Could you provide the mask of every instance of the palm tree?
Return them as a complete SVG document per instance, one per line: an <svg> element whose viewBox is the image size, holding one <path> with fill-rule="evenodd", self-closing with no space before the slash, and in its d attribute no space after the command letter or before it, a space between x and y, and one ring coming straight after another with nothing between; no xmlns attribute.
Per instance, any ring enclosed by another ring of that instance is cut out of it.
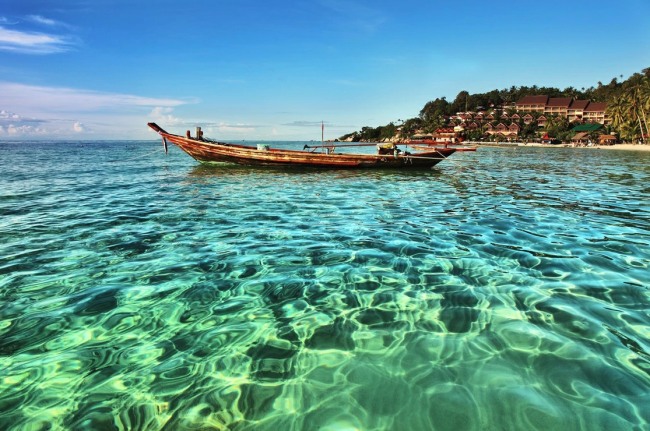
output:
<svg viewBox="0 0 650 431"><path fill-rule="evenodd" d="M622 126L619 130L621 139L628 141L633 141L635 137L637 137L639 133L638 127L633 121L629 121L622 125Z"/></svg>
<svg viewBox="0 0 650 431"><path fill-rule="evenodd" d="M610 119L612 120L612 127L619 132L622 139L633 140L639 136L644 143L645 139L649 132L646 115L646 111L650 110L648 98L649 91L645 85L637 85L628 89L619 96L608 103L607 111Z"/></svg>
<svg viewBox="0 0 650 431"><path fill-rule="evenodd" d="M636 86L631 89L629 98L630 104L629 106L631 114L636 117L639 127L641 137L641 141L644 142L644 136L648 134L647 127L647 122L646 124L646 128L644 133L644 127L641 120L645 115L643 108L644 103L645 105L645 100L643 100L642 94L640 86Z"/></svg>
<svg viewBox="0 0 650 431"><path fill-rule="evenodd" d="M619 132L619 137L622 137L620 132L627 120L627 105L624 94L609 102L606 109L608 117L611 119L613 129Z"/></svg>
<svg viewBox="0 0 650 431"><path fill-rule="evenodd" d="M639 104L641 112L645 127L646 133L645 138L650 134L650 130L648 127L646 112L650 111L650 80L646 75L642 79L638 89L638 93L640 100L640 104Z"/></svg>

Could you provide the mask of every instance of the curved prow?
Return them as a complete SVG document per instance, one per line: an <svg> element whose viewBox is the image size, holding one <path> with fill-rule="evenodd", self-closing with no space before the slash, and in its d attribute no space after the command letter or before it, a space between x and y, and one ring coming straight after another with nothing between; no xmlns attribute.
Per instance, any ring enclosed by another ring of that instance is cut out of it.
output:
<svg viewBox="0 0 650 431"><path fill-rule="evenodd" d="M168 133L167 132L155 123L149 121L148 126L155 131L160 134L164 133Z"/></svg>
<svg viewBox="0 0 650 431"><path fill-rule="evenodd" d="M167 141L164 135L168 133L167 132L155 123L151 122L147 125L155 131L162 136L162 139L163 147L166 155L168 152L168 148Z"/></svg>

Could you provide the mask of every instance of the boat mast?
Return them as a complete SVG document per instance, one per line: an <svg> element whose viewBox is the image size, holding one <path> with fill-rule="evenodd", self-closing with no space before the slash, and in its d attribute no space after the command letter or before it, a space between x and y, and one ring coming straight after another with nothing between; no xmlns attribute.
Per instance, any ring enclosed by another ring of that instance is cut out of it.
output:
<svg viewBox="0 0 650 431"><path fill-rule="evenodd" d="M324 123L325 122L321 121L321 144L323 144L324 140Z"/></svg>

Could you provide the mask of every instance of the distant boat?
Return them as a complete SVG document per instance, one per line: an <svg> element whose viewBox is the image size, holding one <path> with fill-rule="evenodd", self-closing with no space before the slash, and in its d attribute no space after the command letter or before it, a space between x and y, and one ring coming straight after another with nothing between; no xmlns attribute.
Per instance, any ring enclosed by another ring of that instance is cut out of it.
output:
<svg viewBox="0 0 650 431"><path fill-rule="evenodd" d="M475 148L452 147L445 145L427 147L425 150L412 153L398 148L398 144L376 144L358 143L352 144L330 143L313 146L305 145L303 150L293 150L273 148L266 144L251 146L220 142L204 138L201 130L197 127L196 136L192 137L188 130L185 136L168 133L155 123L148 123L148 126L161 135L166 152L168 142L173 143L196 160L205 163L229 163L256 166L296 167L341 168L376 169L414 169L431 168L458 151L475 151ZM341 147L357 147L377 145L377 154L347 153L336 151Z"/></svg>

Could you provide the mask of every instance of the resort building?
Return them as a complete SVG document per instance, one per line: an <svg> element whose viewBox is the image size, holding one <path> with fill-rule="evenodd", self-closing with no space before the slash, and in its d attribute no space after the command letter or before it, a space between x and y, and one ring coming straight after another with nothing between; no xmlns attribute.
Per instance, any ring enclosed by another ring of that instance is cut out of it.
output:
<svg viewBox="0 0 650 431"><path fill-rule="evenodd" d="M589 105L589 100L573 100L570 105L567 112L567 117L569 122L580 121L583 119L584 113L585 108Z"/></svg>
<svg viewBox="0 0 650 431"><path fill-rule="evenodd" d="M514 139L519 135L520 127L515 123L511 123L508 127L503 123L499 123L496 127L489 123L488 123L485 129L486 134L491 136L495 135L503 139Z"/></svg>
<svg viewBox="0 0 650 431"><path fill-rule="evenodd" d="M604 124L610 124L609 118L606 117L605 113L606 107L606 103L602 103L590 102L583 112L583 120L586 122Z"/></svg>
<svg viewBox="0 0 650 431"><path fill-rule="evenodd" d="M547 116L552 115L562 116L566 118L571 122L578 121L607 124L611 123L605 114L607 103L593 102L585 100L574 100L570 98L553 98L543 95L541 96L525 96L515 104L517 111L529 113L532 112L538 112ZM530 120L526 120L528 114L522 118L525 122Z"/></svg>
<svg viewBox="0 0 650 431"><path fill-rule="evenodd" d="M555 115L565 117L567 116L567 113L572 100L571 98L549 98L544 110L544 115Z"/></svg>
<svg viewBox="0 0 650 431"><path fill-rule="evenodd" d="M526 96L516 103L516 107L517 111L524 112L537 112L544 113L546 105L550 97L543 95L539 96Z"/></svg>
<svg viewBox="0 0 650 431"><path fill-rule="evenodd" d="M547 126L556 117L566 118L572 124L574 132L578 133L573 140L574 145L583 145L595 140L593 133L604 126L610 124L610 120L606 115L607 104L585 100L575 100L569 97L551 97L543 95L540 96L526 96L514 104L514 110L497 106L488 111L466 112L459 112L446 118L447 128L440 128L428 137L438 142L452 142L462 137L465 131L471 131L475 136L477 131L498 140L516 140L523 132L528 140L535 134L544 133ZM552 137L545 140L553 141Z"/></svg>

